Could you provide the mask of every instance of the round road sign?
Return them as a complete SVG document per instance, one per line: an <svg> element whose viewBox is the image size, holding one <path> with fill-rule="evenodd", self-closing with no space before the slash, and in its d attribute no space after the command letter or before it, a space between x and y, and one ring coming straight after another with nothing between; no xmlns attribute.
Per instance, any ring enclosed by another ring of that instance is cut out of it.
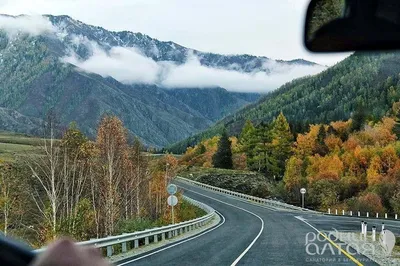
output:
<svg viewBox="0 0 400 266"><path fill-rule="evenodd" d="M306 189L305 188L301 188L300 191L301 194L305 194L306 193Z"/></svg>
<svg viewBox="0 0 400 266"><path fill-rule="evenodd" d="M167 201L168 205L173 207L173 206L177 205L178 201L178 198L176 196L172 195L168 197Z"/></svg>
<svg viewBox="0 0 400 266"><path fill-rule="evenodd" d="M177 191L177 186L173 184L169 184L167 187L167 190L168 194L172 195L176 193Z"/></svg>

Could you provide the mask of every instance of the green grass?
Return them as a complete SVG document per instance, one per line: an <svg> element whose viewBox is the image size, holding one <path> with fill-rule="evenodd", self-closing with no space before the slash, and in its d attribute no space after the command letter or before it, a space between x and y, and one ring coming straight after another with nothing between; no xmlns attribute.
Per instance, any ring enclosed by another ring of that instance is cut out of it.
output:
<svg viewBox="0 0 400 266"><path fill-rule="evenodd" d="M37 151L40 144L42 140L41 139L20 134L5 132L0 132L0 161L15 161L16 157L25 155L30 154L35 154Z"/></svg>

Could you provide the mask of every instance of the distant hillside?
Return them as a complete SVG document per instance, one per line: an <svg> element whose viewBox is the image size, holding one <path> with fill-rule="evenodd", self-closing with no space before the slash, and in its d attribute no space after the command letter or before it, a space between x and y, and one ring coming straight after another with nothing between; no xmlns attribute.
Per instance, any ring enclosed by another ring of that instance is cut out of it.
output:
<svg viewBox="0 0 400 266"><path fill-rule="evenodd" d="M361 104L365 106L370 117L375 118L381 118L390 108L392 103L400 99L400 53L376 53L372 54L356 53L338 64L315 76L298 79L287 84L263 97L257 103L252 104L225 118L209 129L193 136L170 147L173 152L183 152L187 146L193 145L203 138L219 134L222 128L226 126L231 134L238 134L245 121L249 119L256 123L264 121L269 121L282 111L291 124L304 124L326 122L350 118L357 105Z"/></svg>
<svg viewBox="0 0 400 266"><path fill-rule="evenodd" d="M179 79L189 76L175 71L191 57L195 56L195 66L205 71L221 71L225 74L248 75L259 73L272 76L278 70L301 66L316 66L311 62L296 59L292 62L278 61L266 58L247 55L232 55L228 56L202 52L184 47L172 42L162 42L140 33L125 32L112 32L100 27L88 25L67 16L48 16L39 19L26 16L8 17L11 21L0 26L0 105L0 130L14 131L33 134L39 134L41 127L41 120L51 108L64 126L74 120L87 135L93 137L100 118L105 114L114 114L121 118L130 133L139 137L147 145L161 147L174 143L207 128L223 117L258 99L260 95L256 93L237 93L206 83L201 86L192 82L186 87ZM20 20L18 24L22 29L15 30L14 20ZM30 25L39 26L37 30Z"/></svg>

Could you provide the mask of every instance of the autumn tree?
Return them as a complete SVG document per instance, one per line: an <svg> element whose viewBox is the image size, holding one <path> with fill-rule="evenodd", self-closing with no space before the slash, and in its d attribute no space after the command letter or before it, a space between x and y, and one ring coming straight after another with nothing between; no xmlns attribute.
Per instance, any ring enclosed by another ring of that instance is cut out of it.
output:
<svg viewBox="0 0 400 266"><path fill-rule="evenodd" d="M297 201L300 199L300 189L306 185L307 181L304 176L303 173L303 160L300 159L294 156L292 156L288 161L286 165L286 168L283 180L285 187L286 190L292 200Z"/></svg>
<svg viewBox="0 0 400 266"><path fill-rule="evenodd" d="M98 146L100 153L100 162L102 166L102 180L104 185L103 189L105 210L105 233L110 236L114 231L116 221L120 218L119 207L119 203L121 196L118 190L122 178L122 174L120 170L122 168L124 156L127 148L127 139L126 132L121 121L116 116L104 116L101 121L98 129L96 143Z"/></svg>

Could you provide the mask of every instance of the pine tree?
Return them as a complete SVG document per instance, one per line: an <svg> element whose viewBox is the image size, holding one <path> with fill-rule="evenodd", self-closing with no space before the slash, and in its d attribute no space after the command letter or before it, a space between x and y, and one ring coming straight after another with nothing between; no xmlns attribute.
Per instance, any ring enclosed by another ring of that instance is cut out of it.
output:
<svg viewBox="0 0 400 266"><path fill-rule="evenodd" d="M325 139L327 135L324 125L321 125L318 132L317 138L316 149L316 153L317 153L322 156L325 156L328 152L329 150L326 144L325 143Z"/></svg>
<svg viewBox="0 0 400 266"><path fill-rule="evenodd" d="M242 146L242 151L246 153L246 154L252 149L254 145L255 133L255 128L250 120L247 120L243 128L239 138L239 141Z"/></svg>
<svg viewBox="0 0 400 266"><path fill-rule="evenodd" d="M212 159L214 168L232 169L233 167L232 154L231 145L231 141L230 141L228 136L226 130L224 130L218 144L218 148Z"/></svg>
<svg viewBox="0 0 400 266"><path fill-rule="evenodd" d="M277 174L279 178L283 177L286 162L289 158L292 152L293 135L292 135L289 124L285 116L281 112L274 121L272 127L271 131L272 135L272 156L274 161L275 161L278 168Z"/></svg>
<svg viewBox="0 0 400 266"><path fill-rule="evenodd" d="M354 113L352 115L351 132L360 131L363 127L366 121L366 116L367 118L366 111L363 105L359 104L356 109Z"/></svg>

